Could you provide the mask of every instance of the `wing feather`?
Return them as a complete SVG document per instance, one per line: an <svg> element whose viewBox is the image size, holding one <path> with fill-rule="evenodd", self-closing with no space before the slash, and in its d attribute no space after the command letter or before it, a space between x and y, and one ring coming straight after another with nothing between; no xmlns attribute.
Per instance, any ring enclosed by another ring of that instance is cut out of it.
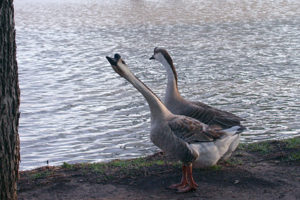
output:
<svg viewBox="0 0 300 200"><path fill-rule="evenodd" d="M168 124L172 131L175 135L188 143L202 142L206 142L213 141L223 136L225 133L220 130L207 126L207 125L189 117L184 116L180 116L169 120Z"/></svg>
<svg viewBox="0 0 300 200"><path fill-rule="evenodd" d="M222 128L229 128L233 126L242 126L240 122L243 120L243 119L229 112L220 110L212 107L200 102L189 102L189 104L182 109L181 110L178 114L188 116L196 119L208 125L217 125L221 127Z"/></svg>

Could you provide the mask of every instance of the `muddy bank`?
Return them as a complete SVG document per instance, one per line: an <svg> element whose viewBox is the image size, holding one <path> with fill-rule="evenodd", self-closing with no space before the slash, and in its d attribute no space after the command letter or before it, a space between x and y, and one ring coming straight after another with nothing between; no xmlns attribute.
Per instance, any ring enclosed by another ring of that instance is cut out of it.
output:
<svg viewBox="0 0 300 200"><path fill-rule="evenodd" d="M300 137L281 141L271 141L246 145L241 145L228 161L221 161L215 166L205 169L194 169L193 173L195 179L199 186L195 192L179 194L174 191L167 188L170 184L179 182L181 177L181 165L177 162L172 162L160 153L155 154L147 157L124 161L116 160L109 163L78 164L72 165L65 163L61 166L55 167L44 167L29 171L24 171L20 172L20 179L18 185L18 196L20 200L30 199L45 200L49 200L62 199L66 200L87 199L91 200L102 199L205 199L219 200L230 199L273 199L286 199L291 200L296 199L300 199Z"/></svg>

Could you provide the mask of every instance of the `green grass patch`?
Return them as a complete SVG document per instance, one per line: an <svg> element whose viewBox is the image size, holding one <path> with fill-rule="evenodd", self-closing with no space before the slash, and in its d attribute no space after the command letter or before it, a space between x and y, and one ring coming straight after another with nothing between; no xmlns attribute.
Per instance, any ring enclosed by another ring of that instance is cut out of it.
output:
<svg viewBox="0 0 300 200"><path fill-rule="evenodd" d="M293 138L285 140L284 139L284 143L286 143L286 147L290 149L299 148L300 148L300 137L295 137L297 138Z"/></svg>
<svg viewBox="0 0 300 200"><path fill-rule="evenodd" d="M43 172L38 172L31 175L32 180L33 179L37 179L49 177L52 173L49 171L41 171Z"/></svg>
<svg viewBox="0 0 300 200"><path fill-rule="evenodd" d="M171 162L166 163L166 161L162 160L148 160L145 158L136 158L138 159L126 160L114 160L110 162L106 163L96 163L86 164L86 168L87 167L91 169L95 172L101 173L105 173L109 171L118 170L122 173L129 173L130 170L138 170L157 165L159 166L170 165L174 166L175 167L180 166L182 165L178 162Z"/></svg>
<svg viewBox="0 0 300 200"><path fill-rule="evenodd" d="M247 149L248 144L242 143L240 143L237 149L238 150L242 150L243 151Z"/></svg>
<svg viewBox="0 0 300 200"><path fill-rule="evenodd" d="M227 163L232 166L241 165L243 164L243 161L237 158L231 157L230 159L225 161Z"/></svg>
<svg viewBox="0 0 300 200"><path fill-rule="evenodd" d="M61 167L65 169L74 169L75 165L64 162Z"/></svg>
<svg viewBox="0 0 300 200"><path fill-rule="evenodd" d="M133 178L142 175L146 175L150 173L152 173L152 166L166 166L164 165L172 166L176 166L177 168L178 162L167 162L163 159L159 159L155 160L145 158L141 157L143 158L139 158L128 160L114 160L110 162L106 163L86 163L84 167L81 167L81 169L88 169L95 173L96 173L102 178L99 178L98 182L105 181L109 181L118 178L128 177Z"/></svg>
<svg viewBox="0 0 300 200"><path fill-rule="evenodd" d="M124 168L127 169L132 168L137 169L145 167L150 167L154 165L158 165L163 166L161 165L166 165L166 162L163 160L148 160L145 158L136 158L138 159L128 160L116 160L112 161L106 165L108 165L108 166ZM177 164L175 163L170 163L173 164Z"/></svg>
<svg viewBox="0 0 300 200"><path fill-rule="evenodd" d="M288 161L300 161L300 152L293 152L295 153L291 153L288 157Z"/></svg>
<svg viewBox="0 0 300 200"><path fill-rule="evenodd" d="M92 164L87 164L83 167L81 168L85 168L86 167L91 169L95 172L100 173L104 173L105 167L104 169L105 165L104 163L90 163Z"/></svg>
<svg viewBox="0 0 300 200"><path fill-rule="evenodd" d="M212 166L207 168L208 170L217 171L222 170L222 166L218 165L214 165Z"/></svg>
<svg viewBox="0 0 300 200"><path fill-rule="evenodd" d="M254 143L248 144L246 148L247 150L259 152L265 154L270 153L268 152L272 151L273 147L267 142L263 142L259 143Z"/></svg>

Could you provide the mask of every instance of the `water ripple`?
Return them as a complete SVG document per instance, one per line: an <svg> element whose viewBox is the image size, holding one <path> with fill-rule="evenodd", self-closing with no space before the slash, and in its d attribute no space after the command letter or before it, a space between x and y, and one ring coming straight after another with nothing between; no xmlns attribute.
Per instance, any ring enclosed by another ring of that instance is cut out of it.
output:
<svg viewBox="0 0 300 200"><path fill-rule="evenodd" d="M252 0L246 1L192 0L175 2L152 0L139 1L123 0L103 0L99 1L59 0L15 0L18 58L21 94L21 114L19 131L21 140L21 170L45 165L48 159L51 165L58 165L64 162L84 162L107 161L117 158L125 159L150 154L158 149L149 141L150 118L149 108L142 96L129 83L122 79L114 72L106 61L105 56L120 52L133 72L160 96L163 97L166 83L166 75L162 66L158 63L149 60L155 46L165 46L172 54L178 73L180 91L185 98L203 102L234 113L246 119L245 124L249 130L242 135L242 142L249 142L290 137L300 135L300 80L300 19L299 15L300 3L296 0Z"/></svg>

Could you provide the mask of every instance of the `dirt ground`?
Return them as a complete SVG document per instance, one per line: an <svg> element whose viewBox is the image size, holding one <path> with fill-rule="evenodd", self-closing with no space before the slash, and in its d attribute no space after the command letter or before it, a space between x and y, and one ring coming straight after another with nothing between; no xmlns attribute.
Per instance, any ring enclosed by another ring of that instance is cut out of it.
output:
<svg viewBox="0 0 300 200"><path fill-rule="evenodd" d="M277 199L288 200L300 199L300 146L298 137L297 142L278 141L274 141L248 145L241 145L238 149L228 161L220 161L217 166L205 169L194 169L193 173L195 179L199 186L196 191L182 194L168 188L169 185L179 182L181 178L181 168L180 164L169 161L162 153L156 153L155 155L140 159L124 161L114 161L110 163L80 164L70 165L66 163L59 167L44 167L29 171L21 171L18 186L18 199L54 200L58 199L69 200L110 200L127 199L131 200L164 199L196 199L225 200L229 199L254 200L273 200Z"/></svg>

